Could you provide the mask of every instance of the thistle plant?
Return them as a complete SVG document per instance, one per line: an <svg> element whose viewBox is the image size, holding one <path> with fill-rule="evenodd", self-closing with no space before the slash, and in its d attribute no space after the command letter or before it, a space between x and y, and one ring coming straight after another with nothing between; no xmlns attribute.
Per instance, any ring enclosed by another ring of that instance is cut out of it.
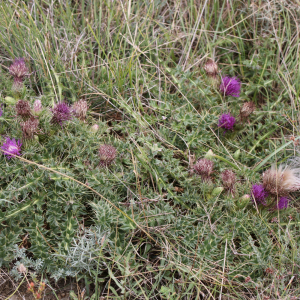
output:
<svg viewBox="0 0 300 300"><path fill-rule="evenodd" d="M64 102L59 102L59 103L55 105L53 109L51 109L52 115L51 123L53 124L60 125L62 128L66 121L67 121L71 119L71 110L69 106Z"/></svg>
<svg viewBox="0 0 300 300"><path fill-rule="evenodd" d="M104 144L105 145L101 145L98 152L100 159L100 166L103 167L107 167L112 164L116 157L117 153L116 148L110 145Z"/></svg>
<svg viewBox="0 0 300 300"><path fill-rule="evenodd" d="M220 90L223 95L228 96L239 97L240 95L241 89L241 85L240 80L236 77L232 77L224 76L226 77L222 77L222 81L220 86Z"/></svg>
<svg viewBox="0 0 300 300"><path fill-rule="evenodd" d="M16 141L13 137L13 139L11 139L8 137L7 136L5 143L1 146L1 150L2 148L4 154L6 155L7 159L13 158L15 154L16 155L20 156L21 154L21 148L22 144L20 140Z"/></svg>
<svg viewBox="0 0 300 300"><path fill-rule="evenodd" d="M267 204L266 198L268 197L268 192L267 192L262 184L253 184L252 187L251 191L252 199L256 204L260 204L265 205Z"/></svg>
<svg viewBox="0 0 300 300"><path fill-rule="evenodd" d="M72 109L75 116L81 120L84 120L86 117L87 111L89 106L88 105L87 101L80 99L80 100L74 103Z"/></svg>
<svg viewBox="0 0 300 300"><path fill-rule="evenodd" d="M33 105L33 109L32 110L34 115L39 115L41 112L43 108L41 101L42 100L37 99L37 101L36 99Z"/></svg>
<svg viewBox="0 0 300 300"><path fill-rule="evenodd" d="M31 108L29 102L24 100L19 100L16 104L15 108L17 116L20 116L24 121L32 116Z"/></svg>
<svg viewBox="0 0 300 300"><path fill-rule="evenodd" d="M221 174L222 181L224 188L232 194L232 197L234 194L234 190L236 181L236 177L235 173L231 170L224 170Z"/></svg>
<svg viewBox="0 0 300 300"><path fill-rule="evenodd" d="M29 71L25 63L25 62L24 58L16 58L13 63L10 67L9 70L10 74L14 77L13 90L17 92L21 90L23 86L23 81L25 77L29 75Z"/></svg>
<svg viewBox="0 0 300 300"><path fill-rule="evenodd" d="M201 158L203 159L199 159L194 166L194 172L199 175L201 176L202 180L207 182L211 181L211 175L213 171L214 165L213 161L210 160L205 158Z"/></svg>
<svg viewBox="0 0 300 300"><path fill-rule="evenodd" d="M32 139L34 135L34 134L38 132L39 120L33 117L31 117L31 118L22 123L21 122L21 126L23 134L23 138L26 139Z"/></svg>
<svg viewBox="0 0 300 300"><path fill-rule="evenodd" d="M229 113L225 114L223 114L220 116L218 126L221 128L225 129L225 133L228 130L233 130L234 126L235 122L236 124L236 119Z"/></svg>
<svg viewBox="0 0 300 300"><path fill-rule="evenodd" d="M211 59L209 58L204 66L204 70L205 70L208 77L209 81L210 82L212 86L216 87L219 83L218 69L218 65Z"/></svg>

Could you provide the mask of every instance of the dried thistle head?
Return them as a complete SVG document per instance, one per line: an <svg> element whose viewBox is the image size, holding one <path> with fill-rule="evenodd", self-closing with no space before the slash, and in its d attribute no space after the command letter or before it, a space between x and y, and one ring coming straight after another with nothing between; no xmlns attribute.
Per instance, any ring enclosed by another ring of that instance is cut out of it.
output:
<svg viewBox="0 0 300 300"><path fill-rule="evenodd" d="M39 120L34 118L35 117L31 117L31 118L21 124L23 135L24 139L32 139L35 133L39 132L38 131Z"/></svg>
<svg viewBox="0 0 300 300"><path fill-rule="evenodd" d="M105 167L110 166L108 165L112 164L116 157L117 153L116 148L110 145L105 144L100 146L99 151L100 162L100 166Z"/></svg>
<svg viewBox="0 0 300 300"><path fill-rule="evenodd" d="M231 170L226 170L221 173L222 183L223 181L223 186L228 190L233 191L235 183L236 183L236 177L235 173Z"/></svg>
<svg viewBox="0 0 300 300"><path fill-rule="evenodd" d="M205 70L207 75L211 77L216 77L218 74L218 66L213 60L209 58L206 62L204 66L204 70Z"/></svg>
<svg viewBox="0 0 300 300"><path fill-rule="evenodd" d="M88 105L87 101L80 99L80 100L74 103L72 109L74 113L75 116L81 120L84 120L86 117L87 111L89 106Z"/></svg>
<svg viewBox="0 0 300 300"><path fill-rule="evenodd" d="M241 119L246 118L251 114L253 113L256 107L254 103L250 101L249 102L245 102L241 108L240 111L240 115Z"/></svg>
<svg viewBox="0 0 300 300"><path fill-rule="evenodd" d="M272 167L263 173L263 184L266 191L273 195L284 196L288 195L289 193L300 189L300 172L299 168L294 168L288 165L281 165L277 168L274 164Z"/></svg>
<svg viewBox="0 0 300 300"><path fill-rule="evenodd" d="M209 160L205 158L201 158L203 159L199 159L194 166L194 172L199 175L200 175L203 180L206 181L210 181L210 175L212 174L214 165L213 161Z"/></svg>
<svg viewBox="0 0 300 300"><path fill-rule="evenodd" d="M16 110L17 115L23 118L23 119L27 119L31 117L32 115L30 105L28 101L23 100L19 100L16 104L15 108Z"/></svg>

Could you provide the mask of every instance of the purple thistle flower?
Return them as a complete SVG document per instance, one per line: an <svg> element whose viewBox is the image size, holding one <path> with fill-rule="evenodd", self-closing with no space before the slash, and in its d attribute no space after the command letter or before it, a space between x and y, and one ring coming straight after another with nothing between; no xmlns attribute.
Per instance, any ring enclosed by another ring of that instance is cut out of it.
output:
<svg viewBox="0 0 300 300"><path fill-rule="evenodd" d="M53 115L51 121L52 124L58 124L63 127L63 123L71 119L71 110L69 106L64 102L59 102L58 105L57 103L53 109L51 109Z"/></svg>
<svg viewBox="0 0 300 300"><path fill-rule="evenodd" d="M3 112L1 106L0 109L0 118L2 116Z"/></svg>
<svg viewBox="0 0 300 300"><path fill-rule="evenodd" d="M22 144L20 140L17 141L14 139L7 138L5 143L1 146L1 148L4 152L8 159L12 158L15 154L16 155L20 156L22 154L20 153Z"/></svg>
<svg viewBox="0 0 300 300"><path fill-rule="evenodd" d="M252 188L251 192L252 196L252 200L258 204L266 205L266 197L268 196L268 192L266 192L263 185L261 184L255 184L251 186L253 187Z"/></svg>
<svg viewBox="0 0 300 300"><path fill-rule="evenodd" d="M240 80L236 77L232 77L226 76L224 77L222 77L222 82L220 86L220 90L224 95L229 96L238 97L240 96L241 86Z"/></svg>
<svg viewBox="0 0 300 300"><path fill-rule="evenodd" d="M233 130L234 125L236 121L236 119L228 113L229 114L224 114L219 118L219 122L218 126L226 130Z"/></svg>
<svg viewBox="0 0 300 300"><path fill-rule="evenodd" d="M286 197L280 197L280 198L277 204L276 203L276 208L280 210L283 209L287 208L290 200Z"/></svg>

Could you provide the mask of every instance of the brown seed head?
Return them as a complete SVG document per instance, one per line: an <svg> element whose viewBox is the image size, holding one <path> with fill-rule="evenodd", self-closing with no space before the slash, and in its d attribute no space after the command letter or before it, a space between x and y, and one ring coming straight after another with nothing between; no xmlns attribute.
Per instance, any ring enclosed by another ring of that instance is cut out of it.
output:
<svg viewBox="0 0 300 300"><path fill-rule="evenodd" d="M214 164L213 161L203 158L201 159L199 159L194 166L194 171L199 175L200 175L203 180L208 181L210 180L210 176L213 171Z"/></svg>
<svg viewBox="0 0 300 300"><path fill-rule="evenodd" d="M75 116L81 120L84 120L86 116L88 108L89 107L87 101L80 99L80 100L74 103L72 108Z"/></svg>
<svg viewBox="0 0 300 300"><path fill-rule="evenodd" d="M30 105L28 101L23 100L19 100L16 104L16 107L15 107L17 115L23 117L21 118L26 119L32 116Z"/></svg>
<svg viewBox="0 0 300 300"><path fill-rule="evenodd" d="M39 120L34 118L35 117L32 117L26 121L22 123L21 124L23 135L24 139L32 139L35 133L39 132L38 131Z"/></svg>
<svg viewBox="0 0 300 300"><path fill-rule="evenodd" d="M222 181L225 188L228 189L233 189L236 181L236 177L235 173L231 170L226 170L221 173L221 175Z"/></svg>
<svg viewBox="0 0 300 300"><path fill-rule="evenodd" d="M243 105L240 110L240 114L241 118L245 118L249 116L252 112L253 113L256 107L254 103L250 101L251 102L245 102Z"/></svg>
<svg viewBox="0 0 300 300"><path fill-rule="evenodd" d="M105 145L101 145L99 149L100 164L102 167L109 166L115 160L117 152L115 148L113 146L104 144Z"/></svg>
<svg viewBox="0 0 300 300"><path fill-rule="evenodd" d="M205 66L204 64L204 69L206 72L208 76L212 77L216 77L218 73L218 66L213 60L209 58L206 62Z"/></svg>

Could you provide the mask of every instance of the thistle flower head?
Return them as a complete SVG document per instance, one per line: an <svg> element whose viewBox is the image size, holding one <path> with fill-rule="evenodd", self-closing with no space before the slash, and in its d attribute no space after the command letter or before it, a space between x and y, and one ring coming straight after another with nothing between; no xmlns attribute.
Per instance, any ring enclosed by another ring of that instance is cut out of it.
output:
<svg viewBox="0 0 300 300"><path fill-rule="evenodd" d="M294 168L288 165L281 165L277 168L274 164L272 167L263 173L263 184L266 190L271 194L280 196L284 196L289 194L289 193L300 189L300 168Z"/></svg>
<svg viewBox="0 0 300 300"><path fill-rule="evenodd" d="M39 120L34 118L35 117L31 117L31 118L21 124L23 135L24 139L32 139L35 133L37 133L38 130Z"/></svg>
<svg viewBox="0 0 300 300"><path fill-rule="evenodd" d="M209 58L206 62L204 66L204 70L205 70L207 75L211 77L216 77L218 73L218 66L213 60Z"/></svg>
<svg viewBox="0 0 300 300"><path fill-rule="evenodd" d="M255 184L253 185L252 186L251 192L252 196L252 200L256 202L258 204L266 205L266 199L268 195L268 192L267 192L262 184Z"/></svg>
<svg viewBox="0 0 300 300"><path fill-rule="evenodd" d="M254 103L250 101L249 102L245 102L243 105L240 110L240 114L241 118L245 118L249 116L254 111L256 107Z"/></svg>
<svg viewBox="0 0 300 300"><path fill-rule="evenodd" d="M236 77L232 77L224 76L226 77L222 77L222 82L220 86L220 90L222 93L223 94L227 96L239 97L240 96L241 86L240 80Z"/></svg>
<svg viewBox="0 0 300 300"><path fill-rule="evenodd" d="M210 179L210 175L212 174L214 165L213 161L210 160L205 158L201 158L203 159L199 159L194 166L194 170L196 174L200 175L203 180L205 181L209 181Z"/></svg>
<svg viewBox="0 0 300 300"><path fill-rule="evenodd" d="M1 106L0 109L0 118L2 116L3 112Z"/></svg>
<svg viewBox="0 0 300 300"><path fill-rule="evenodd" d="M55 105L53 109L51 109L53 115L51 121L52 124L59 124L61 127L67 121L71 119L71 110L69 106L64 102L59 102L59 103Z"/></svg>
<svg viewBox="0 0 300 300"><path fill-rule="evenodd" d="M105 167L110 165L111 164L112 164L116 157L117 152L115 147L105 144L100 146L99 151L100 162L100 166Z"/></svg>
<svg viewBox="0 0 300 300"><path fill-rule="evenodd" d="M24 79L24 77L29 75L29 71L25 63L25 62L24 58L16 58L13 63L10 67L9 70L10 74L16 78L16 77L22 80Z"/></svg>
<svg viewBox="0 0 300 300"><path fill-rule="evenodd" d="M287 208L290 200L286 197L280 197L280 198L278 202L277 204L276 202L276 207L278 210L285 209Z"/></svg>
<svg viewBox="0 0 300 300"><path fill-rule="evenodd" d="M86 100L80 99L80 100L74 103L72 109L74 113L75 116L81 120L84 120L86 116L88 108L88 104Z"/></svg>
<svg viewBox="0 0 300 300"><path fill-rule="evenodd" d="M221 173L221 175L222 181L225 188L228 189L232 190L234 187L236 181L236 177L235 173L231 170L226 170Z"/></svg>
<svg viewBox="0 0 300 300"><path fill-rule="evenodd" d="M4 142L2 146L1 145L1 149L5 152L3 152L7 157L9 159L16 155L20 156L21 152L20 153L22 144L20 140L17 141L14 139L7 138L5 144Z"/></svg>
<svg viewBox="0 0 300 300"><path fill-rule="evenodd" d="M219 119L219 123L218 126L226 130L233 130L234 125L236 121L236 119L228 113L229 114L222 114Z"/></svg>
<svg viewBox="0 0 300 300"><path fill-rule="evenodd" d="M24 119L26 119L32 116L30 105L28 101L23 100L19 100L16 104L15 108L16 110L17 115L23 118Z"/></svg>
<svg viewBox="0 0 300 300"><path fill-rule="evenodd" d="M33 105L33 111L35 114L39 114L41 111L43 107L42 106L41 100L37 99L37 101L36 99Z"/></svg>

